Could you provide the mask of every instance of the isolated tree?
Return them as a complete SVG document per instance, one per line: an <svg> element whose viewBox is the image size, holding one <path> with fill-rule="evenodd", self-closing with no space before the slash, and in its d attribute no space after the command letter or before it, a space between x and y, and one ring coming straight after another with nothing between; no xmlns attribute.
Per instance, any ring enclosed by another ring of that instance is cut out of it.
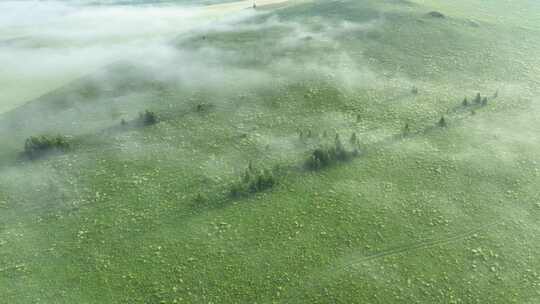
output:
<svg viewBox="0 0 540 304"><path fill-rule="evenodd" d="M344 146L341 141L339 134L336 134L335 141L335 146L334 150L335 156L338 160L343 160L347 159L347 152Z"/></svg>
<svg viewBox="0 0 540 304"><path fill-rule="evenodd" d="M241 197L245 192L243 185L240 183L236 183L232 185L230 191L230 195L235 198Z"/></svg>
<svg viewBox="0 0 540 304"><path fill-rule="evenodd" d="M482 107L483 106L486 106L488 103L488 98L486 97L484 97L481 102Z"/></svg>
<svg viewBox="0 0 540 304"><path fill-rule="evenodd" d="M475 96L474 103L477 104L481 104L481 102L482 98L480 93L477 93L476 98Z"/></svg>
<svg viewBox="0 0 540 304"><path fill-rule="evenodd" d="M356 146L358 144L358 140L357 136L355 132L353 132L350 138L350 144L354 146Z"/></svg>
<svg viewBox="0 0 540 304"><path fill-rule="evenodd" d="M465 97L462 103L463 106L466 107L469 105L468 99L469 98Z"/></svg>
<svg viewBox="0 0 540 304"><path fill-rule="evenodd" d="M146 112L141 112L139 115L139 121L144 125L152 125L157 123L158 122L158 118L156 114L154 112L147 110L144 111Z"/></svg>
<svg viewBox="0 0 540 304"><path fill-rule="evenodd" d="M199 192L194 199L194 202L198 204L202 204L206 202L207 201L207 197L203 194Z"/></svg>
<svg viewBox="0 0 540 304"><path fill-rule="evenodd" d="M417 87L413 86L412 90L411 88L411 93L415 95L419 94L417 93L419 92Z"/></svg>
<svg viewBox="0 0 540 304"><path fill-rule="evenodd" d="M244 174L242 178L242 182L245 183L249 183L249 182L251 179L252 175L250 170L248 169L247 168L244 172Z"/></svg>
<svg viewBox="0 0 540 304"><path fill-rule="evenodd" d="M409 135L410 133L410 127L408 123L406 123L403 129L403 134L405 135Z"/></svg>
<svg viewBox="0 0 540 304"><path fill-rule="evenodd" d="M361 122L361 116L362 115L358 114L356 116L356 121L357 123Z"/></svg>
<svg viewBox="0 0 540 304"><path fill-rule="evenodd" d="M442 116L439 121L438 124L441 127L446 127L447 125L446 121L444 116Z"/></svg>

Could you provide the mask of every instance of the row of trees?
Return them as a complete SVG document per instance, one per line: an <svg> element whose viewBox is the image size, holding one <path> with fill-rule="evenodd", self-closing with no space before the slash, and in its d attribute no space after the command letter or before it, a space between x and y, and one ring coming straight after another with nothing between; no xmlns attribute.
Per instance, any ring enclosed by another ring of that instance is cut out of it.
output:
<svg viewBox="0 0 540 304"><path fill-rule="evenodd" d="M464 107L479 106L487 106L489 101L488 97L484 96L484 97L479 93L477 93L477 94L473 100L471 102L466 96L462 102L462 106ZM448 126L446 118L442 116L437 123L437 126L444 128ZM403 136L407 136L412 132L408 123L406 123L404 127L402 132ZM496 91L492 97L493 98L497 98L498 96L498 91ZM474 108L471 110L471 114L475 114L476 113ZM417 88L413 88L414 91Z"/></svg>
<svg viewBox="0 0 540 304"><path fill-rule="evenodd" d="M70 145L69 140L65 137L60 135L52 136L43 135L41 136L32 136L26 139L24 147L24 155L31 159L37 158L47 153L56 152L63 152L69 149Z"/></svg>
<svg viewBox="0 0 540 304"><path fill-rule="evenodd" d="M230 193L232 197L240 197L264 191L271 188L277 184L277 172L280 169L276 168L274 170L264 169L255 169L253 165L250 161L241 179L236 183L231 186Z"/></svg>
<svg viewBox="0 0 540 304"><path fill-rule="evenodd" d="M336 134L333 145L326 146L322 146L312 151L305 164L305 167L310 170L319 170L326 167L333 165L340 162L344 162L352 159L360 154L359 149L359 141L356 133L353 133L349 139L352 149L348 150L342 142L339 134Z"/></svg>
<svg viewBox="0 0 540 304"><path fill-rule="evenodd" d="M484 96L483 98L480 93L477 93L477 94L471 103L466 96L462 102L462 106L467 107L472 105L476 105L485 106L488 104L488 98ZM494 96L495 98L498 94L498 93L497 91Z"/></svg>
<svg viewBox="0 0 540 304"><path fill-rule="evenodd" d="M66 136L58 135L54 136L46 135L41 135L39 136L31 136L25 140L24 149L22 154L29 159L34 159L52 152L64 152L70 148L70 142ZM159 119L156 113L146 110L143 112L139 113L139 117L135 121L135 125L149 126L158 123ZM129 124L126 120L122 119L120 124L124 126Z"/></svg>

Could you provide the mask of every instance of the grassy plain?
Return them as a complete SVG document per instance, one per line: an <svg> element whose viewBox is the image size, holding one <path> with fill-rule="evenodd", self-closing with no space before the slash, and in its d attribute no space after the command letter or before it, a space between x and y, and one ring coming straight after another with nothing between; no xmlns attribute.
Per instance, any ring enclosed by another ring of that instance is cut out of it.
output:
<svg viewBox="0 0 540 304"><path fill-rule="evenodd" d="M8 303L537 303L540 299L540 199L539 110L538 103L540 28L533 1L517 1L510 10L506 1L372 1L310 1L263 9L256 15L233 24L210 26L180 35L172 44L175 54L146 62L114 64L0 116L0 293ZM336 133L346 143L353 132L360 140L361 156L316 172L301 166L319 142L332 142ZM19 158L26 137L41 133L72 136L71 151L29 162ZM281 167L276 186L269 190L238 198L229 196L230 187L239 180L251 161L256 168ZM142 128L129 123L147 108L159 114L160 123ZM477 92L490 98L487 106L462 107L463 98L473 99ZM439 10L446 18L433 18L426 13ZM442 128L436 124L443 115L449 126ZM408 136L400 136L406 123L411 128Z"/></svg>

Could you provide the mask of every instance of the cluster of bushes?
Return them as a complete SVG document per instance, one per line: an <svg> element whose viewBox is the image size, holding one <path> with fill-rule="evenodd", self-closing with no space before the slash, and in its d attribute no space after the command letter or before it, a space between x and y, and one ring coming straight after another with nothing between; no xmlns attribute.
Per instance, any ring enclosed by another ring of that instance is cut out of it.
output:
<svg viewBox="0 0 540 304"><path fill-rule="evenodd" d="M480 93L477 93L477 94L471 103L466 96L462 102L462 106L467 107L472 105L473 106L486 106L488 103L488 98L486 97L482 97ZM495 96L499 93L495 93L495 95L493 96Z"/></svg>
<svg viewBox="0 0 540 304"><path fill-rule="evenodd" d="M312 151L305 164L306 168L313 170L319 170L326 167L330 166L339 162L344 162L350 160L355 157L359 155L359 151L358 147L359 143L358 139L355 133L353 133L350 139L350 143L353 148L350 150L346 149L341 140L339 135L337 133L333 145L328 146L324 147L320 147Z"/></svg>
<svg viewBox="0 0 540 304"><path fill-rule="evenodd" d="M41 135L43 136L33 136L26 139L24 147L24 155L32 159L39 157L45 154L50 152L59 151L63 152L67 150L70 146L69 142L67 138L61 135L53 136Z"/></svg>
<svg viewBox="0 0 540 304"><path fill-rule="evenodd" d="M212 104L206 103L198 103L195 108L196 112L201 113L203 113L209 111L213 106Z"/></svg>
<svg viewBox="0 0 540 304"><path fill-rule="evenodd" d="M239 197L264 191L271 188L277 184L276 172L271 170L265 169L255 169L251 163L250 163L244 173L244 175L239 182L235 183L231 188L230 193L232 197Z"/></svg>
<svg viewBox="0 0 540 304"><path fill-rule="evenodd" d="M152 111L146 110L143 112L139 112L139 117L135 120L135 124L141 126L146 126L153 125L159 122L159 119L156 113ZM125 119L121 119L121 126L125 126L129 124Z"/></svg>
<svg viewBox="0 0 540 304"><path fill-rule="evenodd" d="M443 19L447 17L443 14L437 11L432 11L428 13L427 16L434 18L438 18Z"/></svg>
<svg viewBox="0 0 540 304"><path fill-rule="evenodd" d="M158 115L153 112L148 110L144 110L146 111L139 113L139 117L138 119L139 123L140 123L145 126L156 124L158 121Z"/></svg>

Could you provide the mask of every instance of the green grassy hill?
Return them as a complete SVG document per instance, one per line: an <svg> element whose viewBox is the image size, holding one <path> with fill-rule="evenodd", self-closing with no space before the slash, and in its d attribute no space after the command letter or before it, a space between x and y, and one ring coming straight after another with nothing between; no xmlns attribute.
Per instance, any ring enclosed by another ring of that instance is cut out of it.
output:
<svg viewBox="0 0 540 304"><path fill-rule="evenodd" d="M540 28L536 1L517 1L511 10L505 1L352 1L324 1L320 0L273 7L237 24L206 27L170 42L175 54L138 63L119 62L0 116L0 294L6 303L533 303L540 301L540 191L538 103ZM347 150L357 145L349 140L354 133L359 143L359 156L314 171L304 165L318 146L333 146L337 133ZM70 150L28 161L21 155L26 137L42 134L69 136ZM272 171L273 186L236 195L230 193L243 180L247 168ZM146 126L137 123L138 113L148 109L159 116L158 124ZM477 92L488 98L487 105L473 103ZM443 19L427 14L433 10L445 14ZM447 126L437 125L442 116ZM461 104L466 96L470 105Z"/></svg>

